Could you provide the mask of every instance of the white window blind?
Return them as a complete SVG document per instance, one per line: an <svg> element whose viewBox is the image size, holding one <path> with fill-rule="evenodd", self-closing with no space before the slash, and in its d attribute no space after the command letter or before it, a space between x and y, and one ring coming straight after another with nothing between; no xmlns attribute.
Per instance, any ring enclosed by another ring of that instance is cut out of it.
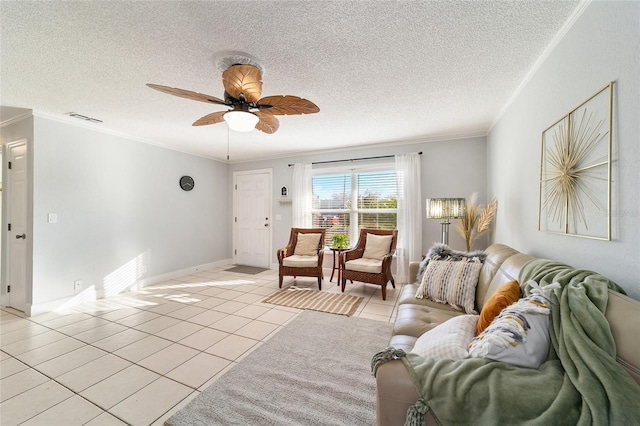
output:
<svg viewBox="0 0 640 426"><path fill-rule="evenodd" d="M381 171L357 171L345 173L325 174L316 175L312 177L313 195L313 227L326 228L326 245L332 245L333 235L340 233L347 234L350 239L350 247L355 246L361 228L375 229L397 229L397 208L398 194L396 170L383 170Z"/></svg>

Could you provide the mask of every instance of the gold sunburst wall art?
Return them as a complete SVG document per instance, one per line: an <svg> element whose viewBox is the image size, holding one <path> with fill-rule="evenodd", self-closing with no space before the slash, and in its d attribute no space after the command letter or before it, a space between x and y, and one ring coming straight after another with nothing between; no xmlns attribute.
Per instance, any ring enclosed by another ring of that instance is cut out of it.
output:
<svg viewBox="0 0 640 426"><path fill-rule="evenodd" d="M613 81L542 132L541 165L540 169L539 230L554 233L603 240L611 240L611 169L613 106Z"/></svg>

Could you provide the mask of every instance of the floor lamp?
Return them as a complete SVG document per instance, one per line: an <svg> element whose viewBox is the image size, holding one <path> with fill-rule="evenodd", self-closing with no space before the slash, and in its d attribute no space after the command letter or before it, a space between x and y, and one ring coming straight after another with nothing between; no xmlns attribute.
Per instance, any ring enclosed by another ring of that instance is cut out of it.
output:
<svg viewBox="0 0 640 426"><path fill-rule="evenodd" d="M441 225L442 227L442 243L448 246L449 240L449 231L450 219L459 219L464 218L466 202L464 198L433 198L429 199L426 199L426 217L429 219L442 219Z"/></svg>

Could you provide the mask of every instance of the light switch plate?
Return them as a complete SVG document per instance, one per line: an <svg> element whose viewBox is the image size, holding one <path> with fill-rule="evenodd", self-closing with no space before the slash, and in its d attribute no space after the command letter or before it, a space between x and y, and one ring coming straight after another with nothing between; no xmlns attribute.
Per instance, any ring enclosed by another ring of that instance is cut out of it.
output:
<svg viewBox="0 0 640 426"><path fill-rule="evenodd" d="M48 216L48 223L57 223L57 220L58 218L56 213L49 213Z"/></svg>

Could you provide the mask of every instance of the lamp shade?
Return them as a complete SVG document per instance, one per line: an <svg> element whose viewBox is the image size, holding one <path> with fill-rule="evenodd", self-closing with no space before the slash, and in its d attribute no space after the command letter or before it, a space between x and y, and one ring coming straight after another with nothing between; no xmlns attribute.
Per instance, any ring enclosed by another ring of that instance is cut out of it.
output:
<svg viewBox="0 0 640 426"><path fill-rule="evenodd" d="M464 218L466 202L464 198L432 198L426 200L426 218L439 219L459 219Z"/></svg>
<svg viewBox="0 0 640 426"><path fill-rule="evenodd" d="M230 111L225 113L223 117L228 124L230 129L237 131L243 132L247 132L252 130L256 127L254 126L259 122L259 118L254 114L250 112L244 111Z"/></svg>

